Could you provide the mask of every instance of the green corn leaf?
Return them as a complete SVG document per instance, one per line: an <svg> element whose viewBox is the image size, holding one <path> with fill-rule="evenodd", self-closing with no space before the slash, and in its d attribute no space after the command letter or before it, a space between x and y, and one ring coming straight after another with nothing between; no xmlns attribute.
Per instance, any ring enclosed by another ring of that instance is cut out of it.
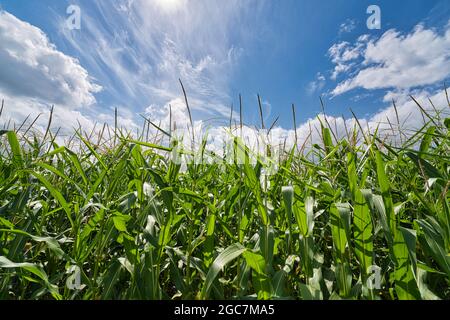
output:
<svg viewBox="0 0 450 320"><path fill-rule="evenodd" d="M427 161L419 157L415 154L411 152L406 153L416 165L418 169L420 174L425 173L428 179L432 178L436 178L439 183L442 184L445 179L444 175L437 169Z"/></svg>
<svg viewBox="0 0 450 320"><path fill-rule="evenodd" d="M202 300L207 298L215 280L219 273L223 268L241 255L247 250L239 242L228 247L223 251L219 255L214 261L209 270L206 276L202 290L200 296Z"/></svg>
<svg viewBox="0 0 450 320"><path fill-rule="evenodd" d="M361 191L356 189L355 193L354 204L353 230L354 244L354 250L361 266L362 273L367 275L367 270L373 263L373 226L369 208Z"/></svg>
<svg viewBox="0 0 450 320"><path fill-rule="evenodd" d="M414 275L413 269L409 255L409 250L403 232L397 232L394 239L393 251L395 259L395 290L399 299L402 300L420 299L421 298ZM401 231L404 229L399 229Z"/></svg>
<svg viewBox="0 0 450 320"><path fill-rule="evenodd" d="M348 243L348 222L350 211L349 204L337 203L332 205L330 210L331 222L331 228L334 246L338 263L342 263L346 260L345 256L346 250Z"/></svg>
<svg viewBox="0 0 450 320"><path fill-rule="evenodd" d="M117 260L111 264L103 277L102 282L103 286L104 286L102 294L102 299L108 300L114 298L114 288L117 283L119 280L121 271L123 270L122 264Z"/></svg>
<svg viewBox="0 0 450 320"><path fill-rule="evenodd" d="M256 273L260 275L264 275L265 273L266 262L263 256L259 254L251 252L252 251L246 251L242 254L245 259L247 263Z"/></svg>
<svg viewBox="0 0 450 320"><path fill-rule="evenodd" d="M24 164L22 152L19 141L18 141L16 133L13 131L8 131L7 134L8 141L10 146L13 157L13 165L18 169L24 168Z"/></svg>
<svg viewBox="0 0 450 320"><path fill-rule="evenodd" d="M428 128L428 129L424 135L424 136L420 145L420 153L424 153L428 152L429 149L432 141L433 136L436 130L436 126L432 126Z"/></svg>
<svg viewBox="0 0 450 320"><path fill-rule="evenodd" d="M209 267L212 261L213 256L214 244L214 235L216 220L216 215L212 214L208 216L207 224L207 228L205 244L205 249L203 252L205 258L204 262L206 267Z"/></svg>
<svg viewBox="0 0 450 320"><path fill-rule="evenodd" d="M71 218L72 213L71 209L63 195L45 178L41 175L34 171L30 170L28 172L37 178L45 187L50 193L59 203L65 212L68 219L73 229L74 223L72 217Z"/></svg>
<svg viewBox="0 0 450 320"><path fill-rule="evenodd" d="M354 230L353 234L354 240L354 250L360 264L363 277L363 282L365 282L368 275L368 268L372 265L373 257L373 229L369 206L362 192L358 188L356 168L356 158L353 153L349 153L347 158L348 166L348 177L350 190L352 194L353 208L353 218Z"/></svg>
<svg viewBox="0 0 450 320"><path fill-rule="evenodd" d="M322 127L322 136L325 147L327 154L329 154L333 148L334 147L333 144L331 136L330 129L323 126Z"/></svg>
<svg viewBox="0 0 450 320"><path fill-rule="evenodd" d="M419 240L426 251L438 264L441 270L447 274L448 279L450 279L450 256L445 248L444 241L442 238L443 233L438 224L431 216L426 220L421 219L416 221L420 229L423 232L423 236L419 237Z"/></svg>
<svg viewBox="0 0 450 320"><path fill-rule="evenodd" d="M51 237L41 237L32 235L26 232L21 230L7 229L0 229L0 232L5 233L9 233L21 235L31 238L33 241L38 242L43 242L47 245L48 249L54 253L58 258L63 258L69 261L71 260L65 252L61 249L60 245L57 240Z"/></svg>
<svg viewBox="0 0 450 320"><path fill-rule="evenodd" d="M45 285L54 298L61 301L61 296L58 292L58 288L50 283L47 275L41 266L35 264L29 263L15 263L3 256L0 256L0 268L11 269L15 269L17 268L25 270L33 274L43 281Z"/></svg>
<svg viewBox="0 0 450 320"><path fill-rule="evenodd" d="M391 234L395 237L396 232L397 228L396 216L395 215L393 202L391 194L391 189L390 184L385 171L385 164L379 151L376 151L376 163L378 182L379 183L384 205L385 209L386 216L389 228Z"/></svg>
<svg viewBox="0 0 450 320"><path fill-rule="evenodd" d="M126 140L131 143L132 143L146 147L153 149L155 149L165 151L172 151L172 148L162 146L146 142L139 141L135 140Z"/></svg>

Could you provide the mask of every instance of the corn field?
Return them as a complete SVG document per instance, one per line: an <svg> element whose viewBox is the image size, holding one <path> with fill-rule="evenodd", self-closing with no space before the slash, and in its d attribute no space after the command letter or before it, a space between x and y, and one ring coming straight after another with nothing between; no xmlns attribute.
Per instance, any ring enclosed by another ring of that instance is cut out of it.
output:
<svg viewBox="0 0 450 320"><path fill-rule="evenodd" d="M136 299L140 300L181 299L289 299L300 300L365 299L369 300L450 299L450 207L449 203L450 169L450 119L428 112L419 105L426 120L422 128L394 143L375 130L367 133L357 122L345 138L335 137L332 126L324 122L320 129L322 141L307 148L283 149L277 171L264 175L266 164L261 160L251 161L251 152L236 134L233 142L242 152L244 161L218 161L211 163L177 162L171 157L177 141L159 144L137 138L116 129L108 145L99 143L79 130L73 135L79 146L72 148L56 143L56 135L50 130L40 136L29 130L2 130L0 135L0 299L26 300L31 299ZM204 143L194 152L198 155L207 154Z"/></svg>

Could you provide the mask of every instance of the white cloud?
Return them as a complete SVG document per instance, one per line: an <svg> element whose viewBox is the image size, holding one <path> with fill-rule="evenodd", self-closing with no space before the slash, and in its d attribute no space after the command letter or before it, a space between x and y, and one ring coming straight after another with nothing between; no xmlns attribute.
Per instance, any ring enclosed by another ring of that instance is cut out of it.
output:
<svg viewBox="0 0 450 320"><path fill-rule="evenodd" d="M183 98L178 79L181 78L187 91L194 117L203 119L215 116L226 116L229 112L229 104L231 99L228 95L231 77L239 60L245 49L235 45L237 43L249 43L244 40L250 37L245 28L238 28L243 18L249 23L258 17L259 7L264 6L260 1L242 2L237 0L214 2L203 2L180 0L123 0L112 3L98 1L82 8L83 16L83 25L81 31L71 31L61 27L66 45L77 53L88 68L103 84L107 93L119 104L133 109L137 113L141 112L149 105L161 108L174 99ZM60 17L58 24L63 27L65 17Z"/></svg>
<svg viewBox="0 0 450 320"><path fill-rule="evenodd" d="M307 87L307 93L311 95L318 92L318 91L322 90L325 85L326 81L326 79L324 75L319 72L319 73L316 74L316 76L315 80L309 83Z"/></svg>
<svg viewBox="0 0 450 320"><path fill-rule="evenodd" d="M50 129L53 134L58 133L56 141L60 144L66 144L80 127L83 135L97 137L103 128L103 124L107 122L112 130L115 121L114 110L104 110L100 112L94 108L86 108L78 110L55 104L52 116L52 120ZM0 118L0 129L18 129L23 124L20 131L24 133L33 122L33 125L28 132L42 137L49 123L50 112L51 108L49 104L40 100L26 97L10 96L0 92L1 99L4 99L4 108ZM123 108L118 115L118 122L119 128L124 132L136 133L136 129L141 129L135 122L135 115ZM111 131L105 131L103 138L108 138ZM96 143L96 137L92 140Z"/></svg>
<svg viewBox="0 0 450 320"><path fill-rule="evenodd" d="M186 5L187 4L187 0L156 0L152 2L160 9L167 13L172 13L175 11L183 9Z"/></svg>
<svg viewBox="0 0 450 320"><path fill-rule="evenodd" d="M360 47L355 54L344 55L350 48L358 48L358 44L352 47L348 44L334 45L330 50L330 55L336 66L334 75L353 69L357 69L357 74L344 81L340 82L331 93L336 96L357 88L362 88L370 90L377 89L408 89L437 83L446 79L450 74L450 23L442 34L433 29L427 29L421 25L416 26L412 32L405 35L393 29L386 32L377 40L370 40L366 46ZM358 59L361 55L362 59Z"/></svg>
<svg viewBox="0 0 450 320"><path fill-rule="evenodd" d="M13 97L33 98L48 103L63 105L67 107L76 108L91 105L96 102L94 94L101 89L89 76L87 71L74 59L57 50L41 30L27 23L4 11L0 11L0 91Z"/></svg>
<svg viewBox="0 0 450 320"><path fill-rule="evenodd" d="M231 133L229 126L210 126L206 121L194 121L194 150L198 150L203 138L207 137L206 150L212 151L221 157L226 146L232 145L233 136L239 136L250 149L261 156L265 155L266 145L270 145L275 153L272 160L277 161L278 153L282 150L289 150L295 145L295 130L278 127L274 127L268 136L266 131L244 126L241 132L240 126L232 126ZM387 139L390 143L398 145L422 126L429 120L422 116L420 108L408 96L398 92L390 92L385 97L386 102L395 96L397 111L393 107L383 108L372 116L365 118L357 118L366 134L372 134L377 130L378 137L383 140ZM357 130L358 144L363 142L359 127L355 119L347 119L321 114L317 117L309 119L297 127L298 148L308 152L313 144L323 145L321 134L321 124L329 124L331 129L338 140L345 138L349 139L353 134L353 130ZM172 123L176 122L182 124L177 126L176 133L172 132L175 136L183 139L183 146L187 149L191 149L192 130L188 130L189 122L185 106L182 101L172 101ZM432 115L436 115L436 111L431 105L429 98L438 110L442 111L444 117L449 115L447 102L444 93L440 91L415 91L414 95L416 99L427 112ZM167 104L163 112L150 106L147 110L148 116L163 120L160 124L168 127L169 115L169 108Z"/></svg>
<svg viewBox="0 0 450 320"><path fill-rule="evenodd" d="M0 120L5 129L19 128L23 121L28 118L22 128L22 132L26 130L37 117L37 119L30 131L39 135L44 133L49 122L50 108L48 104L40 100L26 97L10 96L0 92L0 96L4 99L4 109ZM53 115L51 128L54 134L61 127L60 135L65 136L74 134L74 129L76 129L81 125L83 129L88 132L94 128L94 122L88 117L84 115L79 111L64 107L59 106L55 106Z"/></svg>
<svg viewBox="0 0 450 320"><path fill-rule="evenodd" d="M145 111L145 115L148 119L156 124L164 130L175 129L173 128L186 129L190 124L189 117L185 103L182 99L176 98L161 107L156 105L150 105Z"/></svg>
<svg viewBox="0 0 450 320"><path fill-rule="evenodd" d="M90 76L77 60L59 51L49 40L43 31L28 23L20 20L8 12L0 11L0 100L5 100L4 109L0 120L4 127L17 128L28 118L21 130L26 130L31 123L37 118L31 131L41 135L47 128L51 105L55 105L52 121L52 129L56 131L61 126L60 136L74 133L74 128L81 126L88 132L94 128L94 119L86 114L95 114L93 107L96 103L95 94L102 89Z"/></svg>
<svg viewBox="0 0 450 320"><path fill-rule="evenodd" d="M355 30L357 25L357 21L354 19L347 19L346 21L342 23L339 27L339 35L341 35L345 33L349 33Z"/></svg>
<svg viewBox="0 0 450 320"><path fill-rule="evenodd" d="M364 35L359 37L354 45L353 45L348 42L344 41L333 45L328 51L328 55L331 59L335 66L335 67L330 78L335 81L339 75L348 71L356 65L354 61L362 56L367 45L369 38L367 35Z"/></svg>
<svg viewBox="0 0 450 320"><path fill-rule="evenodd" d="M397 122L397 115L402 130L409 135L414 131L421 128L424 124L424 118L427 123L429 120L426 116L422 114L420 109L414 101L404 92L388 92L384 98L385 102L390 102L391 106L373 115L370 119L373 128L379 123L381 128L388 130L390 130L389 122L396 124ZM441 90L434 91L420 90L413 90L412 95L421 106L429 115L436 115L436 110L440 111L444 115L449 116L448 108L448 104L446 100L445 93ZM395 109L392 104L392 99L395 100L397 107L397 112L396 114ZM431 104L430 99L436 108L435 110Z"/></svg>

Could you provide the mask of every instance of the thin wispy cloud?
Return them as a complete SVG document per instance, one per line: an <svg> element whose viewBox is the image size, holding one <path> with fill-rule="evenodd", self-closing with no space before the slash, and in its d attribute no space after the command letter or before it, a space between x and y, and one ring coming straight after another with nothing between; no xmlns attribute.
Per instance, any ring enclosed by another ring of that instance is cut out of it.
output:
<svg viewBox="0 0 450 320"><path fill-rule="evenodd" d="M308 84L307 89L307 93L310 95L312 95L319 92L324 88L326 82L326 78L325 77L321 72L317 73L315 80L312 81Z"/></svg>
<svg viewBox="0 0 450 320"><path fill-rule="evenodd" d="M247 14L255 2L228 1L224 2L207 2L176 0L165 1L157 0L146 1L136 0L134 1L120 1L113 3L97 2L83 11L83 26L81 31L72 31L62 28L67 45L78 54L105 87L106 94L111 96L117 104L140 112L150 105L162 107L168 103L181 97L181 91L178 79L181 78L188 92L192 108L201 118L228 114L231 99L228 95L232 73L245 49L236 45L245 36L239 27L241 17ZM58 22L64 25L64 16Z"/></svg>
<svg viewBox="0 0 450 320"><path fill-rule="evenodd" d="M342 23L339 27L339 35L342 35L346 33L350 33L354 31L357 27L357 20L355 19L347 19L346 21Z"/></svg>

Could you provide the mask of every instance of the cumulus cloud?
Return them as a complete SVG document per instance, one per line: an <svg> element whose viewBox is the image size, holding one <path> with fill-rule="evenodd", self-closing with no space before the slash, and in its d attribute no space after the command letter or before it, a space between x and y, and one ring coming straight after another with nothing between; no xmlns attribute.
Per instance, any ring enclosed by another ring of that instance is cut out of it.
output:
<svg viewBox="0 0 450 320"><path fill-rule="evenodd" d="M365 134L373 134L376 130L378 136L382 139L386 139L391 143L399 146L427 123L430 121L413 100L404 92L388 92L384 98L384 102L390 102L389 108L381 105L379 111L368 117L359 117L358 121L364 131ZM346 119L333 116L320 114L316 118L312 118L301 124L297 129L298 141L298 145L306 144L308 149L313 144L322 144L320 132L321 123L328 123L330 127L337 139L347 138L352 135L353 130L361 131L355 118ZM445 93L441 90L432 91L424 90L414 90L413 95L416 100L427 113L432 116L439 116L442 120L450 116L449 105ZM295 140L292 130L284 130L285 134L288 138L287 145L292 146ZM392 98L396 99L396 108L392 103ZM362 143L362 137L359 133L359 143Z"/></svg>
<svg viewBox="0 0 450 320"><path fill-rule="evenodd" d="M96 101L95 95L102 89L90 76L77 60L58 50L49 40L45 33L38 28L17 18L8 12L0 11L0 99L4 101L4 109L1 116L2 127L6 129L19 128L23 122L22 130L26 130L30 124L34 123L32 131L37 134L44 133L48 124L51 105L55 105L52 121L52 129L56 131L61 126L60 137L74 133L73 129L81 126L84 130L89 131L95 127L96 112L94 108Z"/></svg>
<svg viewBox="0 0 450 320"><path fill-rule="evenodd" d="M81 129L81 134L94 137L93 142L97 141L96 139L103 130L103 124L106 123L113 127L115 121L114 110L106 110L100 112L94 108L74 109L59 105L55 105L53 109L52 118L50 129L53 134L57 134L57 143L61 144L65 144L69 143L71 137L75 134L75 130ZM4 101L4 106L3 111L0 117L0 130L20 130L21 134L27 132L42 137L49 124L49 120L51 107L46 103L38 99L8 95L0 92L0 96ZM142 129L136 124L135 115L123 108L117 117L119 128L125 133L130 132L135 134L137 129ZM112 133L111 129L104 132L103 138L108 139Z"/></svg>
<svg viewBox="0 0 450 320"><path fill-rule="evenodd" d="M378 40L370 40L366 43L362 41L353 46L347 43L341 43L333 46L329 52L335 67L333 78L336 78L338 74L352 70L356 70L356 74L338 84L332 92L334 96L342 94L356 88L362 88L370 90L377 89L409 89L434 84L444 80L450 75L450 23L441 34L435 29L428 29L421 25L417 25L411 33L403 34L393 29L387 31Z"/></svg>
<svg viewBox="0 0 450 320"><path fill-rule="evenodd" d="M0 11L0 91L13 97L33 98L43 102L62 105L72 108L77 108L90 105L96 102L94 94L100 91L101 87L90 78L88 72L79 64L77 60L64 54L56 49L54 45L50 43L47 37L40 29L29 24L4 11Z"/></svg>
<svg viewBox="0 0 450 320"><path fill-rule="evenodd" d="M24 123L21 131L24 132L33 121L37 119L30 131L38 135L43 134L49 122L50 108L48 104L40 100L26 97L10 96L0 92L2 99L4 99L4 109L1 117L2 129L10 129L14 128L18 129L27 118L29 120ZM73 129L77 128L81 125L84 130L89 131L94 128L94 121L89 117L84 115L78 110L56 106L53 113L52 122L53 124L51 128L54 132L61 128L61 137L74 133Z"/></svg>
<svg viewBox="0 0 450 320"><path fill-rule="evenodd" d="M333 45L328 51L328 55L331 59L335 66L331 76L331 80L336 80L339 75L348 71L356 65L355 61L363 55L369 38L368 35L361 35L357 40L355 44L353 45L348 42L344 41Z"/></svg>
<svg viewBox="0 0 450 320"><path fill-rule="evenodd" d="M246 126L241 127L237 125L228 126L220 125L211 125L202 120L194 121L193 130L190 125L186 108L182 100L175 100L170 103L172 114L170 119L169 104L162 109L151 106L147 109L146 115L153 120L160 120L158 124L166 130L172 121L171 131L172 135L181 141L179 145L188 150L194 150L195 156L201 156L197 152L200 148L206 138L206 150L214 153L219 157L214 157L203 160L195 158L187 161L217 161L225 157L225 161L233 160L234 155L229 153L233 151L234 137L239 137L251 151L251 159L253 163L257 156L276 165L280 155L285 155L284 151L288 151L297 144L297 149L306 153L311 150L313 144L322 145L321 124L329 125L334 137L339 140L345 138L352 140L354 130L358 131L356 143L363 143L363 137L360 132L360 124L364 133L368 135L375 133L383 140L387 140L391 143L399 145L423 126L429 119L422 115L421 110L411 98L400 92L390 92L384 97L385 102L392 98L396 99L396 109L392 104L388 108L380 104L380 110L369 117L352 118L348 119L328 115L320 114L298 125L296 130L284 128L277 126L268 131ZM440 112L442 118L449 117L448 104L445 95L442 91L436 91L416 90L413 95L430 116ZM272 157L266 158L267 145L271 147Z"/></svg>
<svg viewBox="0 0 450 320"><path fill-rule="evenodd" d="M185 103L182 99L176 98L161 107L156 105L151 105L145 109L145 116L151 121L157 124L157 125L165 130L169 130L177 128L186 129L190 124L189 116L187 110Z"/></svg>

